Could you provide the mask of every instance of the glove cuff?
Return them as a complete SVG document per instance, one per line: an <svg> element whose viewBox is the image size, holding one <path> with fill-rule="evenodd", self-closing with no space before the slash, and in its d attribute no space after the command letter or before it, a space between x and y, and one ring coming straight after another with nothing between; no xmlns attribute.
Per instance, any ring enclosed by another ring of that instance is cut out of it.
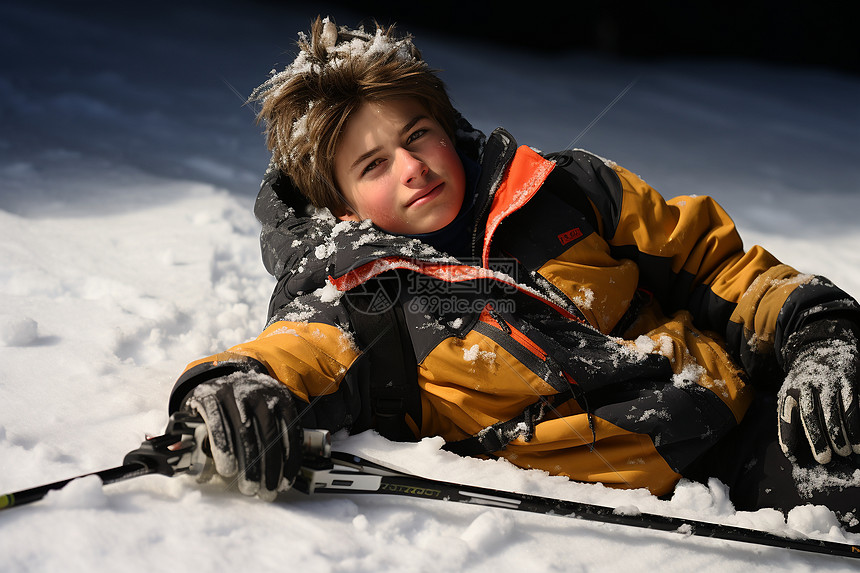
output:
<svg viewBox="0 0 860 573"><path fill-rule="evenodd" d="M857 344L860 337L860 325L853 321L846 318L829 318L815 321L806 325L799 330L791 334L783 348L782 354L783 362L786 367L786 371L790 370L796 359L805 351L811 348L830 345L835 341L841 341L847 344Z"/></svg>
<svg viewBox="0 0 860 573"><path fill-rule="evenodd" d="M174 385L169 398L168 413L172 414L182 409L195 388L202 383L226 377L237 372L268 374L268 370L261 362L249 357L240 357L243 359L223 360L210 360L189 368L181 375Z"/></svg>

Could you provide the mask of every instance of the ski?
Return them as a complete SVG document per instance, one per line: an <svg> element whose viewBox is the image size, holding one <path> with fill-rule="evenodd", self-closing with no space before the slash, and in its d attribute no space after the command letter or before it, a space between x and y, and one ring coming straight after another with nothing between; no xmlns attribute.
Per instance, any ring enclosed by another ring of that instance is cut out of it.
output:
<svg viewBox="0 0 860 573"><path fill-rule="evenodd" d="M371 494L385 494L422 499L441 500L565 517L679 533L683 535L700 536L851 558L860 558L860 546L844 543L806 538L791 538L747 528L647 513L619 512L610 507L430 479L410 474L346 453L333 451L328 458L308 459L294 487L308 494L326 493Z"/></svg>

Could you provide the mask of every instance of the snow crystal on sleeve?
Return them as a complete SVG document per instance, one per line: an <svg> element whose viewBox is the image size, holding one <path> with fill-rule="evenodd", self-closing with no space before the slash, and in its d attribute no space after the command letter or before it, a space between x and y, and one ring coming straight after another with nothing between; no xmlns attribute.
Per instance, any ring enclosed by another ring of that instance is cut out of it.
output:
<svg viewBox="0 0 860 573"><path fill-rule="evenodd" d="M480 358L482 360L488 363L493 363L496 357L496 354L490 351L481 351L478 344L474 344L473 346L463 349L463 357L466 362L474 362Z"/></svg>
<svg viewBox="0 0 860 573"><path fill-rule="evenodd" d="M327 279L325 285L321 288L314 292L319 298L321 302L330 303L337 303L344 294L345 293L337 289L338 288Z"/></svg>

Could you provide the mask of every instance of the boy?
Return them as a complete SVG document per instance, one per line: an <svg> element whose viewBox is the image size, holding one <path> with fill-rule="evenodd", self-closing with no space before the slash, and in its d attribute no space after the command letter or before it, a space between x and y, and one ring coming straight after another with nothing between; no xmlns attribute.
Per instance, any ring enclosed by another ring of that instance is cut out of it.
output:
<svg viewBox="0 0 860 573"><path fill-rule="evenodd" d="M616 487L646 487L656 495L668 494L681 477L723 479L738 509L826 502L852 527L857 507L850 490L809 491L793 481L786 455L803 468L820 464L834 480L849 476L860 448L857 363L860 305L824 278L800 274L757 246L746 252L728 215L709 197L681 197L667 201L630 171L579 149L545 155L520 145L501 128L485 139L453 109L443 85L408 38L397 38L391 30L349 30L318 18L294 62L255 91L273 157L256 204L264 263L278 281L270 305L268 326L257 339L189 365L171 393L170 410L188 409L206 421L216 472L237 477L241 492L269 499L290 486L300 463L297 427L378 431L390 439L410 440L441 434L449 450L465 455L504 457L516 465Z"/></svg>

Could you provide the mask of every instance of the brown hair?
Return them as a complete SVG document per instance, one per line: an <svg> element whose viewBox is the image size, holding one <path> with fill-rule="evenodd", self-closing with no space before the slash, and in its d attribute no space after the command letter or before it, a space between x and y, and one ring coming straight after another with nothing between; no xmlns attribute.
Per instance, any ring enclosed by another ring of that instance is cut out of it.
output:
<svg viewBox="0 0 860 573"><path fill-rule="evenodd" d="M262 103L256 119L265 123L267 140L274 164L291 177L294 183L313 205L328 208L337 213L347 207L334 178L334 156L342 132L351 115L365 103L408 97L417 99L442 126L453 141L455 133L455 112L443 83L433 70L429 69L409 36L396 38L393 25L385 30L377 24L374 34L362 29L338 28L331 20L318 17L311 25L310 39L301 32L298 46L301 52L283 72L272 71L272 77L251 94L249 101Z"/></svg>

